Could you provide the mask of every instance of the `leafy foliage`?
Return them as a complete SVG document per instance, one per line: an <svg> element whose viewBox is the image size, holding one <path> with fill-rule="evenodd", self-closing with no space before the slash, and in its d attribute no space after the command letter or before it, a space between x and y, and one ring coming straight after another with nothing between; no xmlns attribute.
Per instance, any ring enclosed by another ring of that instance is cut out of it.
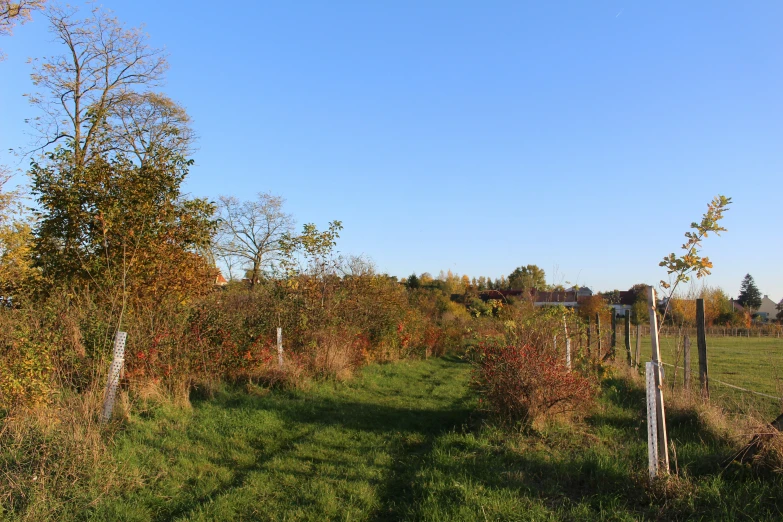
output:
<svg viewBox="0 0 783 522"><path fill-rule="evenodd" d="M195 251L209 242L215 225L211 217L215 208L205 200L181 198L180 187L192 162L163 151L154 160L138 166L121 156L108 160L100 158L85 167L76 166L71 160L71 151L60 149L49 156L49 163L45 165L34 163L31 170L33 182L32 190L39 204L32 253L35 264L48 284L93 284L101 291L121 286L125 297L132 295L139 299L160 299L163 295L179 301L210 288L212 269Z"/></svg>
<svg viewBox="0 0 783 522"><path fill-rule="evenodd" d="M527 265L518 267L508 276L507 283L510 289L529 289L542 290L546 289L546 278L544 270L535 265L529 264Z"/></svg>
<svg viewBox="0 0 783 522"><path fill-rule="evenodd" d="M686 252L678 257L674 252L664 258L658 265L665 268L670 277L670 281L660 280L661 286L665 289L669 289L669 302L680 283L687 283L695 273L697 279L710 274L710 270L713 266L708 257L700 256L699 251L703 240L711 233L718 235L727 230L718 224L731 203L731 198L718 194L708 205L708 209L700 222L692 222L691 227L694 231L684 233L687 240L681 248ZM669 304L668 301L663 314L662 326L668 311Z"/></svg>
<svg viewBox="0 0 783 522"><path fill-rule="evenodd" d="M692 274L699 278L710 274L710 270L713 266L708 257L700 257L699 252L702 241L711 233L718 235L726 229L718 224L731 202L731 198L718 194L708 205L708 209L699 223L693 222L690 227L695 231L684 233L687 240L681 247L686 253L678 257L674 252L662 260L658 265L666 268L668 274L674 277L674 283L661 280L661 286L668 289L682 282L688 282Z"/></svg>
<svg viewBox="0 0 783 522"><path fill-rule="evenodd" d="M590 380L576 372L568 371L561 357L550 351L528 345L517 346L494 343L482 343L477 350L473 383L479 393L484 407L505 422L528 424L545 415L579 411L589 405L594 395L594 390Z"/></svg>

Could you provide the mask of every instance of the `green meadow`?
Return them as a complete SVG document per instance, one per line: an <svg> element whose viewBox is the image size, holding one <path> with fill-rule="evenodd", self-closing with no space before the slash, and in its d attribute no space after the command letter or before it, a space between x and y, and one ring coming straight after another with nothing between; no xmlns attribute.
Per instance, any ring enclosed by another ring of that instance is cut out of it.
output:
<svg viewBox="0 0 783 522"><path fill-rule="evenodd" d="M783 397L783 339L772 337L735 337L707 336L707 356L711 398L718 401L728 409L735 412L757 412L769 417L770 421L781 412L781 402L777 400L736 390L717 381L773 396ZM683 359L681 343L679 358L677 354L677 339L672 336L665 336L660 338L661 354L664 363L677 366L676 372L677 386L681 386L683 381ZM691 372L693 385L697 390L699 379L698 354L695 337L691 337ZM642 337L642 361L650 360L651 347L649 337ZM670 386L675 374L675 368L665 365L666 379ZM623 354L622 336L618 336L618 357ZM636 340L632 338L632 348Z"/></svg>
<svg viewBox="0 0 783 522"><path fill-rule="evenodd" d="M516 520L779 520L783 509L783 476L761 476L746 466L724 462L736 449L725 434L710 425L694 409L668 409L669 433L676 450L677 478L652 486L648 483L644 392L638 380L609 375L603 382L598 405L581 422L555 422L524 431L498 429L484 416L469 387L470 366L455 356L430 360L371 365L351 382L321 382L306 391L271 391L258 387L222 388L210 397L191 397L192 409L164 405L135 408L129 420L115 433L112 452L117 475L111 488L86 487L59 506L49 506L60 520L429 520L433 521Z"/></svg>

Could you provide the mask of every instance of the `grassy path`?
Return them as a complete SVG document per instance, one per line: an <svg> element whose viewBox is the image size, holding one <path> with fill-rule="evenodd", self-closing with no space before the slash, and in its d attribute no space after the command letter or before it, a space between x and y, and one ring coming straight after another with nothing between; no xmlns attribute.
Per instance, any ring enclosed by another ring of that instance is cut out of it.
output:
<svg viewBox="0 0 783 522"><path fill-rule="evenodd" d="M211 400L194 401L192 411L167 407L136 414L115 440L115 454L125 478L121 489L115 485L88 507L65 515L61 519L120 520L359 520L380 521L415 520L438 521L512 520L780 520L783 516L783 477L758 477L747 467L721 463L735 449L692 410L667 410L670 439L675 443L680 477L662 487L649 487L646 476L646 436L643 389L620 378L606 378L596 409L581 424L555 425L527 433L506 432L484 425L468 388L469 366L455 358L370 366L351 383L320 383L307 392L224 391Z"/></svg>
<svg viewBox="0 0 783 522"><path fill-rule="evenodd" d="M154 411L133 421L128 431L117 440L117 455L140 486L124 498L101 503L92 516L99 519L152 520L225 520L244 519L271 520L359 520L363 519L400 520L412 515L414 477L439 436L462 427L473 409L468 393L469 366L456 360L440 359L432 361L379 365L365 369L361 377L347 384L324 383L307 392L275 392L261 396L238 392L225 392L208 401L196 402L192 412Z"/></svg>

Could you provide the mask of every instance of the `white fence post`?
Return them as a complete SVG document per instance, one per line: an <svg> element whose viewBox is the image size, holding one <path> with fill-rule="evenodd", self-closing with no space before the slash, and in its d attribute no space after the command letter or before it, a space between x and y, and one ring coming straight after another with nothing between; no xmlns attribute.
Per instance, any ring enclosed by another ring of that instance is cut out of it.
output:
<svg viewBox="0 0 783 522"><path fill-rule="evenodd" d="M283 356L282 333L282 328L278 327L277 330L277 340L278 358L279 368L282 369L283 367Z"/></svg>
<svg viewBox="0 0 783 522"><path fill-rule="evenodd" d="M124 356L127 333L118 331L115 337L113 356L113 360L110 367L104 397L104 401L102 417L102 422L105 423L110 420L112 413L117 390L124 361Z"/></svg>
<svg viewBox="0 0 783 522"><path fill-rule="evenodd" d="M654 389L657 436L656 445L659 463L657 470L668 474L669 468L668 446L664 403L662 389L663 389L662 366L660 359L657 318L656 311L656 299L654 287L648 286L648 304L650 323L650 335L652 351L652 362L654 366L653 371L655 390Z"/></svg>
<svg viewBox="0 0 783 522"><path fill-rule="evenodd" d="M655 363L651 362L646 362L646 392L647 414L648 454L649 470L650 478L654 479L658 474L659 469L658 448L657 416L656 399L655 372L656 372Z"/></svg>
<svg viewBox="0 0 783 522"><path fill-rule="evenodd" d="M566 319L564 314L563 316L563 322L565 334L566 356L566 366L569 371L571 368L571 340L568 334L568 329Z"/></svg>

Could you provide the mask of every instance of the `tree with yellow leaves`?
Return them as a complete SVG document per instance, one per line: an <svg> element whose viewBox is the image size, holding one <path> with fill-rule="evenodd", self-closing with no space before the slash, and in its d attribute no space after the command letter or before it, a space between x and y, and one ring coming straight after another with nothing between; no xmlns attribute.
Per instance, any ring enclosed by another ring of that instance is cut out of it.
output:
<svg viewBox="0 0 783 522"><path fill-rule="evenodd" d="M670 308L670 304L678 286L682 283L687 283L693 274L698 279L710 274L710 270L713 266L708 257L702 257L699 252L703 241L711 232L717 235L727 230L718 224L731 203L731 198L718 194L708 205L708 209L699 223L693 222L690 227L695 231L684 233L687 240L681 248L686 252L678 257L674 252L664 258L658 265L665 268L669 276L669 281L660 280L662 288L669 290L667 303L661 322L661 326Z"/></svg>
<svg viewBox="0 0 783 522"><path fill-rule="evenodd" d="M17 1L5 0L0 0L0 36L11 35L15 26L24 24L32 19L32 12L43 9L46 0L21 0ZM0 52L0 62L4 57L1 51Z"/></svg>

